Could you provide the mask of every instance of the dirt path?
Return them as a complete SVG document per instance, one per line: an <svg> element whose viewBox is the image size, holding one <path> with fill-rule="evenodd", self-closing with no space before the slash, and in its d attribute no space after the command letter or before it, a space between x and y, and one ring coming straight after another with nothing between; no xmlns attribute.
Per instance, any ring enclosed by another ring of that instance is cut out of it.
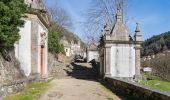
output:
<svg viewBox="0 0 170 100"><path fill-rule="evenodd" d="M108 90L99 83L95 81L90 80L72 79L56 79L52 81L51 86L43 95L40 99L41 100L119 100L121 99L110 91Z"/></svg>
<svg viewBox="0 0 170 100"><path fill-rule="evenodd" d="M96 75L95 71L90 64L84 63L72 63L65 69L64 69L66 72L68 77L64 77L60 79L56 79L52 81L50 86L44 94L41 95L43 96L39 99L42 100L120 100L120 98L107 89L99 83L100 82L95 81Z"/></svg>

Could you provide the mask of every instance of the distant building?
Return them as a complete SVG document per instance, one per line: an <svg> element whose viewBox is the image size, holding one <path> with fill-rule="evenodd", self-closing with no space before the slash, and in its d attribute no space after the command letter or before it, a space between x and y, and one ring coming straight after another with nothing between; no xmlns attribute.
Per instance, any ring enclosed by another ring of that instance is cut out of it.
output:
<svg viewBox="0 0 170 100"><path fill-rule="evenodd" d="M67 57L70 57L71 55L71 51L70 47L71 47L69 42L68 41L65 36L63 36L60 41L60 43L62 43L63 44L65 53Z"/></svg>
<svg viewBox="0 0 170 100"><path fill-rule="evenodd" d="M26 14L24 14L28 17L22 19L25 21L24 27L21 27L20 30L20 40L15 43L15 55L16 57L20 62L21 67L24 72L26 76L35 75L40 75L43 77L47 77L47 70L48 62L47 64L48 54L48 45L47 41L48 35L48 30L49 22L47 12L42 4L41 0L25 0L25 2L28 6L28 10Z"/></svg>
<svg viewBox="0 0 170 100"><path fill-rule="evenodd" d="M92 41L87 48L87 62L89 62L93 60L98 61L99 61L99 52L96 41L94 40L92 40Z"/></svg>
<svg viewBox="0 0 170 100"><path fill-rule="evenodd" d="M71 44L71 55L73 56L77 55L81 55L81 44L79 39L78 42L79 43L75 43L72 39Z"/></svg>
<svg viewBox="0 0 170 100"><path fill-rule="evenodd" d="M70 43L65 36L63 36L60 41L60 44L61 42L64 46L64 49L67 57L75 57L73 56L78 55L82 56L84 52L84 51L81 47L81 43L79 39L77 43L76 43L72 40Z"/></svg>

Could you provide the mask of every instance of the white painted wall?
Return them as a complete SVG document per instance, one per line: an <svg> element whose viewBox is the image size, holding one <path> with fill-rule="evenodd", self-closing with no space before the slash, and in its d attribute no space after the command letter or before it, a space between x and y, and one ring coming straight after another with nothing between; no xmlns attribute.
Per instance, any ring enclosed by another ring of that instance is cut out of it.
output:
<svg viewBox="0 0 170 100"><path fill-rule="evenodd" d="M19 58L19 41L18 41L14 44L15 50L15 56L18 60Z"/></svg>
<svg viewBox="0 0 170 100"><path fill-rule="evenodd" d="M83 52L83 58L86 58L87 56L86 52Z"/></svg>
<svg viewBox="0 0 170 100"><path fill-rule="evenodd" d="M111 49L111 62L110 60L111 64L110 64L111 66L111 76L114 77L133 77L135 74L135 51L134 46L126 45L120 45L118 46L112 46Z"/></svg>
<svg viewBox="0 0 170 100"><path fill-rule="evenodd" d="M31 72L31 21L25 20L25 24L24 27L20 28L20 32L19 33L21 37L18 43L18 44L13 45L15 46L15 53L16 59L17 57L20 62L21 68L24 72L26 76L29 76Z"/></svg>
<svg viewBox="0 0 170 100"><path fill-rule="evenodd" d="M97 61L99 60L99 52L97 51L88 51L87 62L89 62L94 59Z"/></svg>
<svg viewBox="0 0 170 100"><path fill-rule="evenodd" d="M70 57L70 51L71 53L70 48L66 47L65 47L64 49L67 57Z"/></svg>
<svg viewBox="0 0 170 100"><path fill-rule="evenodd" d="M71 55L80 55L80 52L81 48L79 44L71 44Z"/></svg>

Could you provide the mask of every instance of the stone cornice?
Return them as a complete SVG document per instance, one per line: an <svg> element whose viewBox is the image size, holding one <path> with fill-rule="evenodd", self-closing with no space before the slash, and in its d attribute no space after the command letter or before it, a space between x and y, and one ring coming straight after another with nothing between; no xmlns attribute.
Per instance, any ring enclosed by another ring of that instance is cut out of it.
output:
<svg viewBox="0 0 170 100"><path fill-rule="evenodd" d="M46 28L48 28L50 25L47 13L47 11L43 9L42 10L30 8L29 7L26 13L37 15L37 16L42 23L43 23Z"/></svg>
<svg viewBox="0 0 170 100"><path fill-rule="evenodd" d="M114 44L141 44L143 42L141 41L121 41L109 40L104 40L104 43L108 43L111 44L109 43Z"/></svg>

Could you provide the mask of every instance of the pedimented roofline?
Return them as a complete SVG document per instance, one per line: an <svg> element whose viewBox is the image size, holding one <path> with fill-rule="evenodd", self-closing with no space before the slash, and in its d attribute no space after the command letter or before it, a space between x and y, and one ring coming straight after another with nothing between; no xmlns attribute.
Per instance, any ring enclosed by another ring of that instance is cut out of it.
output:
<svg viewBox="0 0 170 100"><path fill-rule="evenodd" d="M44 25L48 30L48 27L50 27L50 24L47 12L45 9L39 10L41 9L28 8L27 12L25 13L32 14L37 15L37 16L39 19Z"/></svg>

